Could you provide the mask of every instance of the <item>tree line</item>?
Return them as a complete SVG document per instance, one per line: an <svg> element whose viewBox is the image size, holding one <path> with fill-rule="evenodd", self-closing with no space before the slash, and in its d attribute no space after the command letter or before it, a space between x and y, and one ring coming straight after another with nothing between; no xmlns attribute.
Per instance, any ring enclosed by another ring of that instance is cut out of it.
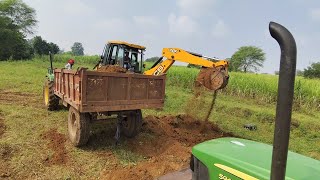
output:
<svg viewBox="0 0 320 180"><path fill-rule="evenodd" d="M26 39L27 35L33 35L38 21L36 19L36 11L30 7L21 0L1 0L0 5L0 60L4 60L15 59L13 60L31 59L35 55L48 55L50 52L55 54L63 52L58 45L52 42L48 42L40 36L36 36L30 40ZM84 55L84 49L81 43L75 42L71 48L71 55Z"/></svg>

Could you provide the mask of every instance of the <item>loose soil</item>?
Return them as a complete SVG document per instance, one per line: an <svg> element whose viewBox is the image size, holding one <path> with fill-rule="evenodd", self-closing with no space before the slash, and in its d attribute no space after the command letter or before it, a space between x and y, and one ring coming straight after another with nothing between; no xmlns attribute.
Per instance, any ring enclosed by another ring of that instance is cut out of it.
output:
<svg viewBox="0 0 320 180"><path fill-rule="evenodd" d="M187 115L179 115L177 116L164 116L160 117L152 116L147 116L144 120L142 131L137 137L128 141L128 146L129 150L144 157L145 159L135 165L124 167L119 165L107 170L103 173L102 177L106 179L153 179L173 171L188 167L191 153L191 149L194 145L207 140L228 136L232 136L232 134L222 132L218 127L210 122L199 121Z"/></svg>
<svg viewBox="0 0 320 180"><path fill-rule="evenodd" d="M105 65L107 66L102 66L97 69L97 71L102 72L106 72L121 73L125 73L128 71L124 68L116 65Z"/></svg>
<svg viewBox="0 0 320 180"><path fill-rule="evenodd" d="M53 150L53 154L45 159L44 163L50 166L51 165L60 165L65 164L67 163L69 158L66 150L65 145L66 139L64 134L58 133L56 129L52 129L48 131L41 135L43 139L45 139L49 140L47 147Z"/></svg>

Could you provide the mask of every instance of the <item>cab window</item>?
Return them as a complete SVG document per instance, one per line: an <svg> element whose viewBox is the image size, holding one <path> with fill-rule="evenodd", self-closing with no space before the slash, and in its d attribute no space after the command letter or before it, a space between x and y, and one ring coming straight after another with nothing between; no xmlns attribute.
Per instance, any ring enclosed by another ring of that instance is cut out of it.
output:
<svg viewBox="0 0 320 180"><path fill-rule="evenodd" d="M114 60L116 59L117 52L118 48L118 46L113 46L111 59Z"/></svg>
<svg viewBox="0 0 320 180"><path fill-rule="evenodd" d="M142 71L142 56L141 52L137 51L135 51L131 53L131 61L133 69L134 67L134 72L139 73L143 72Z"/></svg>
<svg viewBox="0 0 320 180"><path fill-rule="evenodd" d="M124 52L124 49L121 45L118 49L118 54L117 61L120 66L123 67Z"/></svg>

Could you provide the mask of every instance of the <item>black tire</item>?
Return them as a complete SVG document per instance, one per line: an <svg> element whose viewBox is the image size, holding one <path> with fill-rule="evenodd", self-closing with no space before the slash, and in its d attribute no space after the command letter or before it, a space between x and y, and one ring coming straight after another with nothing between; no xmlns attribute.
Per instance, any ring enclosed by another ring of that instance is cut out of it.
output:
<svg viewBox="0 0 320 180"><path fill-rule="evenodd" d="M123 118L122 125L122 129L121 131L126 137L131 138L135 137L140 131L142 124L142 114L140 109L138 110L132 111L125 115L127 116Z"/></svg>
<svg viewBox="0 0 320 180"><path fill-rule="evenodd" d="M189 165L191 170L194 171L194 157L192 153L191 155Z"/></svg>
<svg viewBox="0 0 320 180"><path fill-rule="evenodd" d="M69 138L73 145L77 147L84 145L88 142L89 137L90 133L90 114L88 113L81 113L73 107L71 105L69 109L68 122L68 128Z"/></svg>
<svg viewBox="0 0 320 180"><path fill-rule="evenodd" d="M54 94L54 82L49 80L45 80L43 88L43 98L44 104L47 109L51 111L53 111L58 109L59 101L58 97Z"/></svg>

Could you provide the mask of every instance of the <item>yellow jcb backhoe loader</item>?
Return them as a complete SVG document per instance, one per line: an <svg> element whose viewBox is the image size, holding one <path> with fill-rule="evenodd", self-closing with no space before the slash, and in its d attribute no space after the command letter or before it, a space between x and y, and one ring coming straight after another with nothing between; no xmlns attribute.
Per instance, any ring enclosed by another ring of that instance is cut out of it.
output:
<svg viewBox="0 0 320 180"><path fill-rule="evenodd" d="M131 68L133 72L148 75L152 75L157 76L166 73L176 60L178 61L200 66L202 67L198 76L196 80L198 86L202 85L210 90L216 90L224 88L227 85L229 76L228 75L228 62L225 60L221 60L200 55L200 54L189 52L179 48L163 48L162 53L162 57L157 61L154 64L150 69L143 72L143 57L146 47L121 41L109 41L107 45L105 46L103 55L101 57L101 61L95 66L99 68L100 66L111 65L118 65L125 68ZM130 64L128 67L126 60L126 56L129 56L130 60Z"/></svg>

